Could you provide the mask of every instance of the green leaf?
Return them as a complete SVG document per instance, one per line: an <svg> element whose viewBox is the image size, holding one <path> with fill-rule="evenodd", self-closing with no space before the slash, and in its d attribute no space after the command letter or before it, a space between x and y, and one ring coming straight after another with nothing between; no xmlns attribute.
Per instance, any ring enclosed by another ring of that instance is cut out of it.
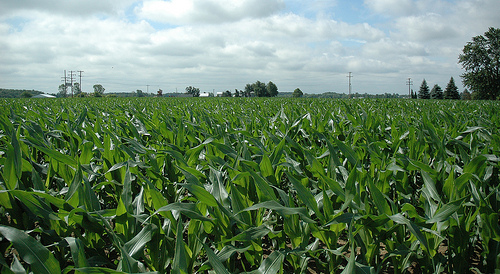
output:
<svg viewBox="0 0 500 274"><path fill-rule="evenodd" d="M353 166L356 166L358 162L358 159L356 154L354 150L346 145L341 141L337 139L333 139L335 140L335 144L339 147L340 150L348 160Z"/></svg>
<svg viewBox="0 0 500 274"><path fill-rule="evenodd" d="M436 211L436 212L432 218L426 221L426 223L431 223L442 222L446 220L453 214L458 211L458 210L467 197L464 197L464 198L454 201L444 205Z"/></svg>
<svg viewBox="0 0 500 274"><path fill-rule="evenodd" d="M213 195L208 192L205 188L199 185L191 184L178 184L181 186L185 188L191 193L196 196L197 199L201 202L209 206L214 207L218 207L217 201L216 200Z"/></svg>
<svg viewBox="0 0 500 274"><path fill-rule="evenodd" d="M422 233L419 227L399 213L391 216L388 216L391 220L399 224L402 224L406 226L415 237L419 240L421 245L425 245L424 246L429 252L429 248L428 243L426 239Z"/></svg>
<svg viewBox="0 0 500 274"><path fill-rule="evenodd" d="M188 265L185 244L183 238L183 225L181 220L179 219L177 227L176 235L175 254L173 260L172 269L172 273L177 273L181 274L188 273Z"/></svg>
<svg viewBox="0 0 500 274"><path fill-rule="evenodd" d="M172 203L162 207L157 210L153 215L154 215L160 212L163 212L175 210L179 211L188 217L193 219L197 219L203 221L208 221L212 222L212 219L207 218L203 216L202 216L197 207L196 204L192 203L182 203L176 202L178 203ZM153 216L150 216L146 221L150 219Z"/></svg>
<svg viewBox="0 0 500 274"><path fill-rule="evenodd" d="M371 195L373 201L377 207L379 211L380 214L384 214L391 215L392 211L390 207L382 193L375 185L370 179L370 181L368 185Z"/></svg>
<svg viewBox="0 0 500 274"><path fill-rule="evenodd" d="M273 251L262 263L260 267L256 270L249 273L256 274L273 274L278 273L281 269L282 268L285 257L285 256L282 252L278 251Z"/></svg>
<svg viewBox="0 0 500 274"><path fill-rule="evenodd" d="M61 270L58 262L50 251L39 242L22 231L12 227L0 225L0 232L5 238L11 242L25 262L31 265L31 269L39 273L60 273Z"/></svg>
<svg viewBox="0 0 500 274"><path fill-rule="evenodd" d="M251 241L255 239L260 239L265 236L270 232L271 232L266 226L262 225L263 226L256 227L252 227L242 232L230 239L224 241L222 242L241 241Z"/></svg>
<svg viewBox="0 0 500 274"><path fill-rule="evenodd" d="M307 209L302 207L300 208L294 208L282 206L282 205L275 201L268 201L260 203L259 203L244 209L237 213L238 214L241 212L246 211L250 211L259 209L263 208L276 211L279 214L283 217L285 217L288 215L293 215L297 214L300 215L303 220L308 223L315 223L315 221L310 218Z"/></svg>
<svg viewBox="0 0 500 274"><path fill-rule="evenodd" d="M286 171L287 176L292 183L293 186L297 192L298 197L304 202L304 204L314 212L320 220L324 221L324 217L319 210L317 203L314 197L308 189L299 181L292 175L287 172Z"/></svg>
<svg viewBox="0 0 500 274"><path fill-rule="evenodd" d="M86 257L85 252L85 247L83 243L80 239L71 237L66 237L65 239L67 243L68 243L70 247L71 253L75 267L81 268L88 267L89 267L89 264Z"/></svg>
<svg viewBox="0 0 500 274"><path fill-rule="evenodd" d="M134 257L132 258L138 259L139 257L144 255L144 248L146 244L150 241L151 241L153 232L153 225L149 224L151 225L144 226L142 230L123 246L123 250L129 254L129 256Z"/></svg>
<svg viewBox="0 0 500 274"><path fill-rule="evenodd" d="M226 269L217 256L214 252L209 246L204 243L203 242L203 246L206 253L207 253L208 259L213 269L216 273L227 274L231 273Z"/></svg>

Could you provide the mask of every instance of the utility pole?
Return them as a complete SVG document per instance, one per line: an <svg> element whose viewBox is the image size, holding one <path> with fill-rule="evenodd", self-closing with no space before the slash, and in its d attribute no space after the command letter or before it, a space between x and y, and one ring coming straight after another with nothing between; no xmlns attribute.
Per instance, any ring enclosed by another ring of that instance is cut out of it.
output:
<svg viewBox="0 0 500 274"><path fill-rule="evenodd" d="M81 92L82 90L82 82L81 84L82 80L82 73L85 71L77 71L79 74L79 87Z"/></svg>
<svg viewBox="0 0 500 274"><path fill-rule="evenodd" d="M351 78L353 77L352 75L352 71L351 73L350 71L348 76L345 76L349 78L349 98L351 98L352 85L351 84Z"/></svg>
<svg viewBox="0 0 500 274"><path fill-rule="evenodd" d="M408 78L406 84L407 86L408 84L409 90L409 99L413 99L411 97L411 86L413 85L413 81L411 81L411 78Z"/></svg>
<svg viewBox="0 0 500 274"><path fill-rule="evenodd" d="M74 72L76 71L69 71L70 75L69 74L70 79L71 91L72 92L71 97L73 97L73 77L76 77L76 74Z"/></svg>
<svg viewBox="0 0 500 274"><path fill-rule="evenodd" d="M149 93L149 86L151 85L146 85L147 87L147 93Z"/></svg>

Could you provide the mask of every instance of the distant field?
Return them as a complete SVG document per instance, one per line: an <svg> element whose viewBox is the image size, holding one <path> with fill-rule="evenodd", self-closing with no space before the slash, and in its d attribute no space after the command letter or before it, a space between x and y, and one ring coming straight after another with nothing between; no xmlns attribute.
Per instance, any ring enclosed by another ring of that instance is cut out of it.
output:
<svg viewBox="0 0 500 274"><path fill-rule="evenodd" d="M36 273L115 273L128 272L191 273L195 272L232 273L248 272L257 273L401 273L407 271L415 273L446 272L466 273L472 269L491 274L500 268L500 194L499 187L500 133L500 103L474 101L392 100L358 99L351 100L271 98L76 98L72 99L0 99L0 231L0 271L32 271Z"/></svg>

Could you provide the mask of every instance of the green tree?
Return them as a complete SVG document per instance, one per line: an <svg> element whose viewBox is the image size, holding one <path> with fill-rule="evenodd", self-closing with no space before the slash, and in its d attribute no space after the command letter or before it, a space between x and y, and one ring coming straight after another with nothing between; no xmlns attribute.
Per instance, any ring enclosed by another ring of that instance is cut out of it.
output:
<svg viewBox="0 0 500 274"><path fill-rule="evenodd" d="M430 98L433 99L443 99L443 92L441 87L437 84L435 84L430 93Z"/></svg>
<svg viewBox="0 0 500 274"><path fill-rule="evenodd" d="M33 96L30 92L26 91L25 91L20 95L22 99L23 98L31 98Z"/></svg>
<svg viewBox="0 0 500 274"><path fill-rule="evenodd" d="M142 90L138 89L139 90L136 90L137 97L144 97L144 94Z"/></svg>
<svg viewBox="0 0 500 274"><path fill-rule="evenodd" d="M96 84L93 86L94 92L94 96L97 97L102 97L104 93L105 89L101 84Z"/></svg>
<svg viewBox="0 0 500 274"><path fill-rule="evenodd" d="M189 86L185 88L186 92L186 93L190 94L194 97L199 97L200 93L200 89L198 88L196 88L192 86Z"/></svg>
<svg viewBox="0 0 500 274"><path fill-rule="evenodd" d="M461 94L461 100L471 100L472 98L472 97L469 91L467 90L469 89L465 89Z"/></svg>
<svg viewBox="0 0 500 274"><path fill-rule="evenodd" d="M267 97L268 95L267 96L266 84L259 81L257 81L253 84L252 85L252 89L253 91L257 97Z"/></svg>
<svg viewBox="0 0 500 274"><path fill-rule="evenodd" d="M251 97L251 92L252 94L253 90L252 84L246 84L244 91L244 97Z"/></svg>
<svg viewBox="0 0 500 274"><path fill-rule="evenodd" d="M459 55L459 63L461 63L466 72L461 77L465 86L471 89L473 99L488 99L495 100L500 94L500 29L491 27L489 30L482 35L476 36L472 38L472 42L468 42L463 49L463 53Z"/></svg>
<svg viewBox="0 0 500 274"><path fill-rule="evenodd" d="M240 91L237 89L235 89L235 94L234 92L235 96L234 94L235 97L240 97Z"/></svg>
<svg viewBox="0 0 500 274"><path fill-rule="evenodd" d="M278 89L276 85L271 81L266 85L267 95L271 97L276 97L278 94Z"/></svg>
<svg viewBox="0 0 500 274"><path fill-rule="evenodd" d="M57 96L60 97L66 97L67 95L67 86L64 84L60 84L58 88L58 92Z"/></svg>
<svg viewBox="0 0 500 274"><path fill-rule="evenodd" d="M428 87L426 80L424 79L420 87L418 94L418 98L421 99L430 99L429 85Z"/></svg>
<svg viewBox="0 0 500 274"><path fill-rule="evenodd" d="M303 92L299 89L301 88L296 88L293 93L293 97L298 98L303 96Z"/></svg>
<svg viewBox="0 0 500 274"><path fill-rule="evenodd" d="M74 83L72 87L71 86L72 91L72 95L73 93L76 97L77 96L82 92L79 83Z"/></svg>
<svg viewBox="0 0 500 274"><path fill-rule="evenodd" d="M232 95L231 91L227 90L226 90L224 94L224 97L232 97Z"/></svg>
<svg viewBox="0 0 500 274"><path fill-rule="evenodd" d="M460 95L458 89L458 88L455 84L454 79L455 78L451 77L449 82L446 87L444 93L444 99L458 100L460 99Z"/></svg>

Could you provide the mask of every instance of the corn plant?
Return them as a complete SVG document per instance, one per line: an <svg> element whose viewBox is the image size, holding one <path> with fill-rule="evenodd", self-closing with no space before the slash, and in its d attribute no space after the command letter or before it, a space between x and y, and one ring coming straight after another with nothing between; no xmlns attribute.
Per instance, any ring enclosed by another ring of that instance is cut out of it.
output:
<svg viewBox="0 0 500 274"><path fill-rule="evenodd" d="M0 101L0 197L0 265L2 272L69 273L242 273L352 273L465 272L492 273L500 270L499 182L500 138L500 110L498 102L477 102L418 100L349 100L262 98L70 98L57 100L5 99Z"/></svg>

